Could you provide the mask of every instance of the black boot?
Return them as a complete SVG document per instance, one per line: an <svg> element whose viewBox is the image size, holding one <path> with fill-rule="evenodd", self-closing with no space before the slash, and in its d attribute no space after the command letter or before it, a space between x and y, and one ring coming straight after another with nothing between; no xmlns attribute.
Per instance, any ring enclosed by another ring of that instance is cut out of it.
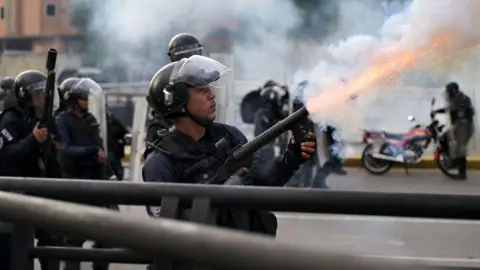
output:
<svg viewBox="0 0 480 270"><path fill-rule="evenodd" d="M467 161L466 157L461 157L463 158L459 158L457 162L458 166L459 173L457 179L460 180L466 180L467 178L467 173L466 175L467 169Z"/></svg>

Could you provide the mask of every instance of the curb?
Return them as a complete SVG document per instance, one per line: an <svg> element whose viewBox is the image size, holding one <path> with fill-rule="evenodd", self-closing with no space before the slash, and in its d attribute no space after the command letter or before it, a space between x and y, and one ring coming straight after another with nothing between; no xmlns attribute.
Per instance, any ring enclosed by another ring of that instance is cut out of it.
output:
<svg viewBox="0 0 480 270"><path fill-rule="evenodd" d="M436 162L435 161L432 156L425 156L420 163L416 164L410 164L407 166L408 168L423 169L432 169L437 168ZM361 157L352 157L350 158L346 158L344 161L344 166L347 167L361 167ZM467 158L468 162L468 168L471 169L479 170L480 168L480 156L475 156L473 157L469 157ZM396 164L395 163L394 168L403 168L403 164Z"/></svg>
<svg viewBox="0 0 480 270"><path fill-rule="evenodd" d="M421 162L417 164L409 164L407 168L424 169L433 169L438 168L432 156L425 156ZM357 168L361 167L361 157L349 157L344 160L344 167ZM468 163L468 169L480 170L480 156L467 157ZM122 162L124 164L129 162L130 158L130 150L128 147L125 152L125 156ZM393 168L403 168L403 164L395 164Z"/></svg>

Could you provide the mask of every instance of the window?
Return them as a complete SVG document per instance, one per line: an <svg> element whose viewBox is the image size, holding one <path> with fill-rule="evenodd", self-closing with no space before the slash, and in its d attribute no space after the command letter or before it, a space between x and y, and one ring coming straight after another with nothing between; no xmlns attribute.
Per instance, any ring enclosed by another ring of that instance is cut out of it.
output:
<svg viewBox="0 0 480 270"><path fill-rule="evenodd" d="M2 5L2 7L0 7L0 18L2 21L5 17L5 9Z"/></svg>
<svg viewBox="0 0 480 270"><path fill-rule="evenodd" d="M56 6L53 4L47 4L46 8L46 12L47 16L52 17L54 17L56 14Z"/></svg>

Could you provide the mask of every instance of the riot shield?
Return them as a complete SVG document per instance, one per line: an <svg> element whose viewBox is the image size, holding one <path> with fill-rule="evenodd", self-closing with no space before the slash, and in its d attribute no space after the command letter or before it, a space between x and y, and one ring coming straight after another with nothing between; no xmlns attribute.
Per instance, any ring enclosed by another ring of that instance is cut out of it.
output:
<svg viewBox="0 0 480 270"><path fill-rule="evenodd" d="M146 126L150 109L146 100L144 97L134 97L134 110L132 130L132 137L130 159L130 180L134 182L142 182L142 176L141 172L142 168L142 160L145 149Z"/></svg>
<svg viewBox="0 0 480 270"><path fill-rule="evenodd" d="M217 107L217 115L216 122L223 123L227 124L232 123L232 118L236 116L234 116L234 111L237 104L234 104L234 95L233 97L234 89L234 58L232 54L228 54L212 53L209 57L221 63L227 67L231 70L231 74L229 76L231 79L230 83L227 84L223 87L214 89L216 97Z"/></svg>
<svg viewBox="0 0 480 270"><path fill-rule="evenodd" d="M258 110L264 106L264 103L262 98L260 94L261 90L261 88L249 92L247 95L246 94L243 98L240 105L240 111L242 119L243 122L249 124L254 124L255 116Z"/></svg>

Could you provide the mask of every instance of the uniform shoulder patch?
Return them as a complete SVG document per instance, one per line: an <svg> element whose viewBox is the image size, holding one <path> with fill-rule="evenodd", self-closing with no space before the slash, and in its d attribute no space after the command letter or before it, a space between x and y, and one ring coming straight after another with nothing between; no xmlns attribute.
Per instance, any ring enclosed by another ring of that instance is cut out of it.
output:
<svg viewBox="0 0 480 270"><path fill-rule="evenodd" d="M9 141L9 142L13 140L13 136L5 129L2 129L0 132L7 141Z"/></svg>

